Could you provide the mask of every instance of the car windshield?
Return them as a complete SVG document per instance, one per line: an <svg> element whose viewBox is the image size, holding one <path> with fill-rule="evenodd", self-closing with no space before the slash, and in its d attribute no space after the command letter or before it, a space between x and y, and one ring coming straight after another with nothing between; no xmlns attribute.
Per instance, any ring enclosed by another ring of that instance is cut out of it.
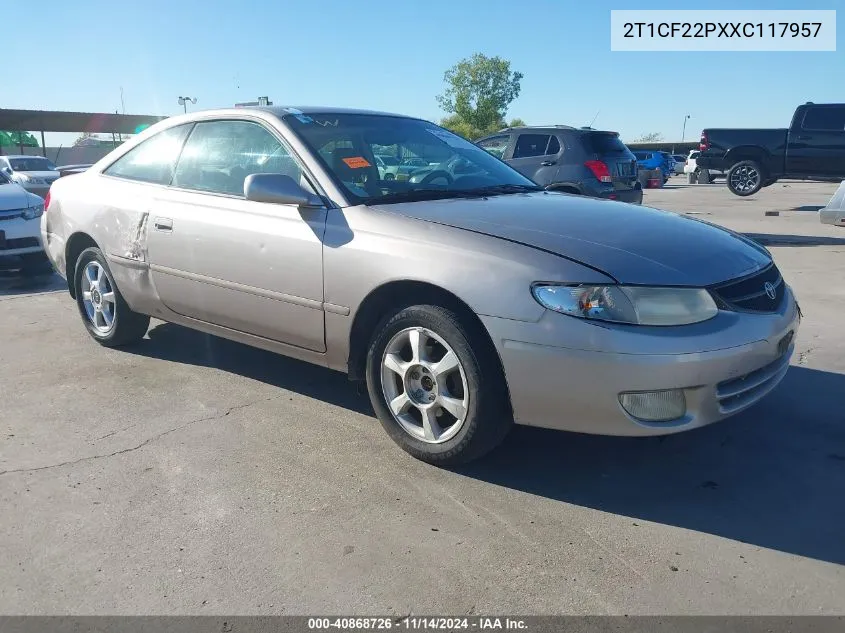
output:
<svg viewBox="0 0 845 633"><path fill-rule="evenodd" d="M503 162L463 138L433 124L422 120L384 115L352 114L297 114L285 115L284 120L320 160L353 202L361 204L380 204L460 197L477 197L543 190ZM385 165L399 165L396 173L383 173L376 159L377 154Z"/></svg>
<svg viewBox="0 0 845 633"><path fill-rule="evenodd" d="M30 171L55 171L56 167L52 162L45 158L39 157L23 157L21 158L8 158L9 162L13 171L25 172Z"/></svg>

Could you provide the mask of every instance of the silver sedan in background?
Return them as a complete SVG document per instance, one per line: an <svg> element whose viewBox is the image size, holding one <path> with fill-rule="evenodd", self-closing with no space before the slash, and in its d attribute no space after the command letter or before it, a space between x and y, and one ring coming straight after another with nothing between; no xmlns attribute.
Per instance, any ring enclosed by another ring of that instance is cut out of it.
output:
<svg viewBox="0 0 845 633"><path fill-rule="evenodd" d="M55 182L41 227L49 258L64 276L89 335L106 347L135 343L144 336L151 316L328 367L366 382L372 404L387 433L408 453L432 463L449 466L476 458L500 443L514 423L599 434L648 435L678 432L718 421L751 406L777 385L787 372L801 315L795 299L767 250L742 236L698 220L647 208L544 191L490 153L427 121L402 116L328 108L273 108L208 111L166 119L120 147L85 172ZM376 151L430 166L423 178L387 179L377 166Z"/></svg>
<svg viewBox="0 0 845 633"><path fill-rule="evenodd" d="M61 176L55 165L49 159L39 156L17 155L0 155L0 169L13 181L18 183L28 191L43 198L49 190L52 183Z"/></svg>

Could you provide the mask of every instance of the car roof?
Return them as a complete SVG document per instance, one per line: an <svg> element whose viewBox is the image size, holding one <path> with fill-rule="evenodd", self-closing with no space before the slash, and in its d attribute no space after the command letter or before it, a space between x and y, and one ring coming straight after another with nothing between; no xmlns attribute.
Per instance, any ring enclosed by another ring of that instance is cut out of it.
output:
<svg viewBox="0 0 845 633"><path fill-rule="evenodd" d="M280 117L292 114L303 114L307 115L316 114L346 114L369 115L397 117L413 119L418 118L400 114L373 110L338 107L310 106L283 106L249 106L242 108L238 108L238 110L259 110L272 113Z"/></svg>
<svg viewBox="0 0 845 633"><path fill-rule="evenodd" d="M31 158L50 160L45 157L36 155L14 154L4 154L1 158L28 158L33 159Z"/></svg>

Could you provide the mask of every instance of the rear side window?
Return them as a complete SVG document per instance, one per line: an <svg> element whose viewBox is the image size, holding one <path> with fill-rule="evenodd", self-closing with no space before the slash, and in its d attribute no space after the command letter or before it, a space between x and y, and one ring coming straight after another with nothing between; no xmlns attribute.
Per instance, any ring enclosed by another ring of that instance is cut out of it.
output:
<svg viewBox="0 0 845 633"><path fill-rule="evenodd" d="M520 134L517 140L513 155L513 159L547 155L548 146L552 137L550 135L532 134Z"/></svg>
<svg viewBox="0 0 845 633"><path fill-rule="evenodd" d="M505 135L488 138L479 142L478 141L477 145L494 156L501 159L503 157L509 142L510 136Z"/></svg>
<svg viewBox="0 0 845 633"><path fill-rule="evenodd" d="M197 123L181 154L173 181L174 187L239 196L244 195L244 181L248 175L259 173L279 173L289 176L297 183L301 182L302 174L299 165L283 145L267 130L257 123L235 120L222 120Z"/></svg>
<svg viewBox="0 0 845 633"><path fill-rule="evenodd" d="M616 134L602 133L591 133L582 135L582 143L586 152L592 154L602 154L625 153L630 152L627 147ZM638 159L641 154L637 154Z"/></svg>
<svg viewBox="0 0 845 633"><path fill-rule="evenodd" d="M806 110L802 125L803 129L810 130L845 132L845 106L829 106L827 107L812 107Z"/></svg>
<svg viewBox="0 0 845 633"><path fill-rule="evenodd" d="M174 173L176 162L186 137L193 124L184 124L163 131L153 136L132 149L107 168L104 173L108 175L126 179L165 185L170 184Z"/></svg>

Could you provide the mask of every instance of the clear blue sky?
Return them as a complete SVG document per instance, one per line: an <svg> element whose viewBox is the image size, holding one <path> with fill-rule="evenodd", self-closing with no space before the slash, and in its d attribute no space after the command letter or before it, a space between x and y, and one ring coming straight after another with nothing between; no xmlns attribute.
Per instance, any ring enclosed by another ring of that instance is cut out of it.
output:
<svg viewBox="0 0 845 633"><path fill-rule="evenodd" d="M661 132L667 140L680 140L684 114L691 114L686 139L694 138L703 126L785 126L795 106L805 101L845 101L845 47L839 34L836 53L611 53L608 32L611 8L839 9L837 33L845 32L843 0L708 0L704 6L648 1L577 2L569 0L423 0L419 1L269 0L44 0L14 3L4 11L4 63L0 107L111 112L120 107L120 90L123 86L126 113L165 114L179 113L178 95L197 96L197 108L225 107L266 94L276 103L355 106L405 113L436 120L442 116L434 97L442 90L444 70L475 52L502 56L525 75L521 94L507 113L533 124L559 123L585 125L601 110L595 126L619 131L628 140L647 132Z"/></svg>

